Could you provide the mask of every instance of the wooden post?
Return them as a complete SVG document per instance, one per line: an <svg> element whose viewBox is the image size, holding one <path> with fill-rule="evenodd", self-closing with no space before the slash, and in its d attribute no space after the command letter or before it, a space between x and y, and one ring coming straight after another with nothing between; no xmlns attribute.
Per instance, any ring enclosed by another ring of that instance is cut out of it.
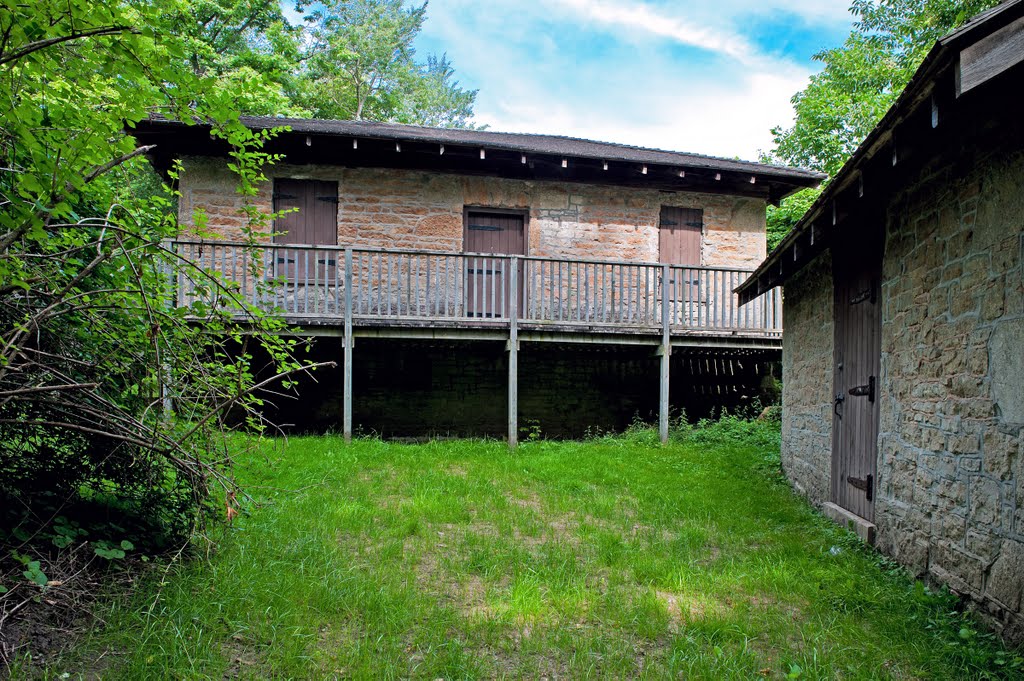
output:
<svg viewBox="0 0 1024 681"><path fill-rule="evenodd" d="M670 341L669 306L669 280L670 268L668 264L663 264L662 269L661 295L662 299L661 321L662 325L662 340L660 348L660 380L659 403L659 433L661 444L667 444L669 432L669 386L671 345Z"/></svg>
<svg viewBox="0 0 1024 681"><path fill-rule="evenodd" d="M170 367L165 362L161 367L162 374L160 383L162 403L163 416L166 421L170 421L174 415L174 403L171 388L173 377ZM168 312L178 306L177 281L177 274L173 265L169 261L162 265L168 286L168 291L165 297L164 306ZM167 251L174 251L176 255L178 250L177 244L169 240L163 240L162 245Z"/></svg>
<svg viewBox="0 0 1024 681"><path fill-rule="evenodd" d="M345 253L344 291L345 299L343 349L343 430L345 442L350 444L352 437L352 351L353 347L352 326L353 300L352 292L353 276L352 272L353 262L352 248L346 248Z"/></svg>
<svg viewBox="0 0 1024 681"><path fill-rule="evenodd" d="M517 323L519 296L518 283L518 269L519 259L515 256L510 256L508 264L511 269L508 280L510 288L509 297L509 331L508 354L508 444L510 449L516 449L518 440L518 334Z"/></svg>

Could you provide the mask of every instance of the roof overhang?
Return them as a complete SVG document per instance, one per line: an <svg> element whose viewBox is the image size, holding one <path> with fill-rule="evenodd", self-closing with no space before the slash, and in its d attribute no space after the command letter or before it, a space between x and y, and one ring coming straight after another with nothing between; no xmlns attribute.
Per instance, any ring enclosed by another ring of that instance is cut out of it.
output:
<svg viewBox="0 0 1024 681"><path fill-rule="evenodd" d="M1024 64L1024 0L1011 0L983 13L936 43L898 99L790 233L736 290L743 305L786 281L831 246L835 234L857 218L881 209L889 192L921 168L936 147L950 143L963 122L982 105L1001 98L1008 104L1012 96L997 90L999 82L1021 77Z"/></svg>
<svg viewBox="0 0 1024 681"><path fill-rule="evenodd" d="M687 191L755 197L774 203L801 189L817 186L825 176L812 171L696 155L556 137L440 129L366 122L242 117L242 122L252 129L283 128L264 145L264 152L283 155L285 163L296 165L324 165L405 169L530 180L564 181L674 191ZM157 118L142 121L130 132L141 144L155 145L148 155L159 172L166 172L176 159L191 156L226 157L231 150L224 141L211 135L210 125Z"/></svg>

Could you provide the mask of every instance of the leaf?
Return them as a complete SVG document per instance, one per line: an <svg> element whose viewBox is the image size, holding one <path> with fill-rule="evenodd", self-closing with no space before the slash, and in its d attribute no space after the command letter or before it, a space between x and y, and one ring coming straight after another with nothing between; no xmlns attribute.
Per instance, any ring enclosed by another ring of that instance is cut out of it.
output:
<svg viewBox="0 0 1024 681"><path fill-rule="evenodd" d="M115 548L109 548L95 547L94 551L97 556L110 560L118 560L124 558L126 554L123 550Z"/></svg>
<svg viewBox="0 0 1024 681"><path fill-rule="evenodd" d="M134 550L135 547L133 543L127 540L122 540L120 543L121 548L125 550L125 551L129 551Z"/></svg>
<svg viewBox="0 0 1024 681"><path fill-rule="evenodd" d="M48 580L47 576L39 569L30 569L22 572L23 576L28 580L40 586L44 586L47 584Z"/></svg>

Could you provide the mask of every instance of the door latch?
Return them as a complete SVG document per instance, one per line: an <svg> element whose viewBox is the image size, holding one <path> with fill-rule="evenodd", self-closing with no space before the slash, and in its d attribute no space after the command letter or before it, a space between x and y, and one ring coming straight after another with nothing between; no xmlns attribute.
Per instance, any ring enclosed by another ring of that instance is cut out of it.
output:
<svg viewBox="0 0 1024 681"><path fill-rule="evenodd" d="M852 387L848 391L851 396L867 396L871 403L875 402L876 386L876 376L869 376L869 384Z"/></svg>
<svg viewBox="0 0 1024 681"><path fill-rule="evenodd" d="M866 492L866 500L871 501L873 500L873 475L867 475L864 479L851 477L850 475L847 479L848 483L855 488Z"/></svg>
<svg viewBox="0 0 1024 681"><path fill-rule="evenodd" d="M845 400L845 396L840 392L835 395L833 409L834 415L841 418L842 415L839 412L839 407Z"/></svg>

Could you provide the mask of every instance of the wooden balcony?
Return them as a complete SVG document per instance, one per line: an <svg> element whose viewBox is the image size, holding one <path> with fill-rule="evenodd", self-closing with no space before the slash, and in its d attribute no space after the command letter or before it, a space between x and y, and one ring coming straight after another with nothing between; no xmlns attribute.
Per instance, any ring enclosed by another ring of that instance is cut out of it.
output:
<svg viewBox="0 0 1024 681"><path fill-rule="evenodd" d="M343 427L346 438L351 438L354 338L365 337L504 341L508 359L508 440L515 447L518 434L518 355L520 342L596 343L651 346L660 357L659 426L662 442L668 439L670 359L674 347L718 348L720 353L758 353L781 350L781 299L778 288L741 307L734 290L750 273L746 270L647 263L386 249L180 240L168 243L177 256L198 266L194 270L180 270L174 289L174 305L239 311L243 300L266 312L283 316L295 335L332 335L342 338L343 386Z"/></svg>
<svg viewBox="0 0 1024 681"><path fill-rule="evenodd" d="M781 348L781 295L777 289L741 307L734 289L749 276L749 270L733 268L689 267L653 263L405 250L175 240L171 246L179 256L224 279L242 297L260 309L282 315L297 331L317 335L344 335L346 327L361 336L455 338L508 338L512 333L522 340L635 344ZM207 303L210 289L202 276L179 275L175 294L178 307L201 301Z"/></svg>

